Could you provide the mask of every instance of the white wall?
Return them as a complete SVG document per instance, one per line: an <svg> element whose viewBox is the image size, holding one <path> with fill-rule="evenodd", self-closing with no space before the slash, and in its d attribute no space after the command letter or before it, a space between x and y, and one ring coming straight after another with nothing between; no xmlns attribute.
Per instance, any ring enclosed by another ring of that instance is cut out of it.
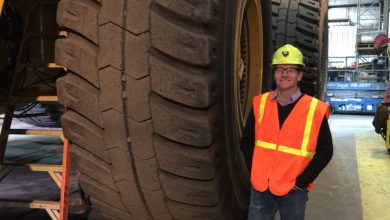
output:
<svg viewBox="0 0 390 220"><path fill-rule="evenodd" d="M328 57L345 56L355 56L356 31L356 27L354 26L334 26L329 28L329 53Z"/></svg>

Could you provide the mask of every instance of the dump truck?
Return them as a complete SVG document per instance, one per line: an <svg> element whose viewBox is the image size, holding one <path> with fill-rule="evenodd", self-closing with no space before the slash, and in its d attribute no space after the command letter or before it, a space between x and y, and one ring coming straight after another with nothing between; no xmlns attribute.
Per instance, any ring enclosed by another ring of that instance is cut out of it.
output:
<svg viewBox="0 0 390 220"><path fill-rule="evenodd" d="M252 105L252 97L273 88L271 61L273 49L287 43L293 44L301 49L305 57L306 66L300 88L308 94L322 98L327 49L327 0L321 0L92 0L0 0L1 10L0 30L0 114L14 109L17 115L41 126L61 126L65 136L71 144L71 152L79 173L78 181L97 219L244 219L248 209L250 172L240 147L241 134ZM63 108L47 104L35 104L34 97L56 95Z"/></svg>

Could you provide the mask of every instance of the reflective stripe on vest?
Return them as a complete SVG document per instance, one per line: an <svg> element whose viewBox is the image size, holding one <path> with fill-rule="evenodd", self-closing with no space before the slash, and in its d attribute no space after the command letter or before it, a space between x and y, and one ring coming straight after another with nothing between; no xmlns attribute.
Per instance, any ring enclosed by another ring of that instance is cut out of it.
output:
<svg viewBox="0 0 390 220"><path fill-rule="evenodd" d="M262 121L263 116L266 102L267 99L269 94L271 93L269 92L266 93L261 96L261 100L259 108L259 116L258 123L260 124Z"/></svg>
<svg viewBox="0 0 390 220"><path fill-rule="evenodd" d="M318 103L318 99L312 98L308 115L305 126L304 134L300 150L298 149L286 146L279 145L279 147L278 148L276 144L259 140L256 140L256 146L267 149L273 150L277 150L281 152L282 152L299 156L313 158L313 157L315 153L307 151L308 144L313 121L314 113ZM268 92L262 96L259 111L260 114L259 119L259 123L261 122L264 111L265 103L268 96Z"/></svg>
<svg viewBox="0 0 390 220"><path fill-rule="evenodd" d="M275 150L276 150L277 146L276 144L271 143L258 140L256 140L256 146L257 146L268 149Z"/></svg>

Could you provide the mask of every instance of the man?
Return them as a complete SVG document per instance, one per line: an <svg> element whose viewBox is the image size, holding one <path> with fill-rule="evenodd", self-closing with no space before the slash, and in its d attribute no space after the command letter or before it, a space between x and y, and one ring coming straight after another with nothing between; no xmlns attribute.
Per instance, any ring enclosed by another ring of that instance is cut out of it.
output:
<svg viewBox="0 0 390 220"><path fill-rule="evenodd" d="M253 98L253 113L250 114L241 144L244 149L254 146L251 165L251 195L248 219L252 220L273 219L278 209L282 220L293 219L304 219L308 191L312 188L312 183L330 160L333 154L332 138L327 120L328 114L328 105L324 102L307 95L301 93L298 87L298 82L302 79L304 66L302 53L292 45L286 44L277 50L273 56L272 63L274 70L274 78L276 85L276 90L262 94Z"/></svg>

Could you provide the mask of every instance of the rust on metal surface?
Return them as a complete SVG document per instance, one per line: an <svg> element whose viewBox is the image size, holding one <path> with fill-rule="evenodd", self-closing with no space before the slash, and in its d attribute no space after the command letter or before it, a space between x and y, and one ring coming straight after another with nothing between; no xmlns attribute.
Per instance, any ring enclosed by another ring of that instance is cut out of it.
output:
<svg viewBox="0 0 390 220"><path fill-rule="evenodd" d="M58 97L56 96L37 96L36 101L41 102L39 103L54 102L58 102Z"/></svg>

